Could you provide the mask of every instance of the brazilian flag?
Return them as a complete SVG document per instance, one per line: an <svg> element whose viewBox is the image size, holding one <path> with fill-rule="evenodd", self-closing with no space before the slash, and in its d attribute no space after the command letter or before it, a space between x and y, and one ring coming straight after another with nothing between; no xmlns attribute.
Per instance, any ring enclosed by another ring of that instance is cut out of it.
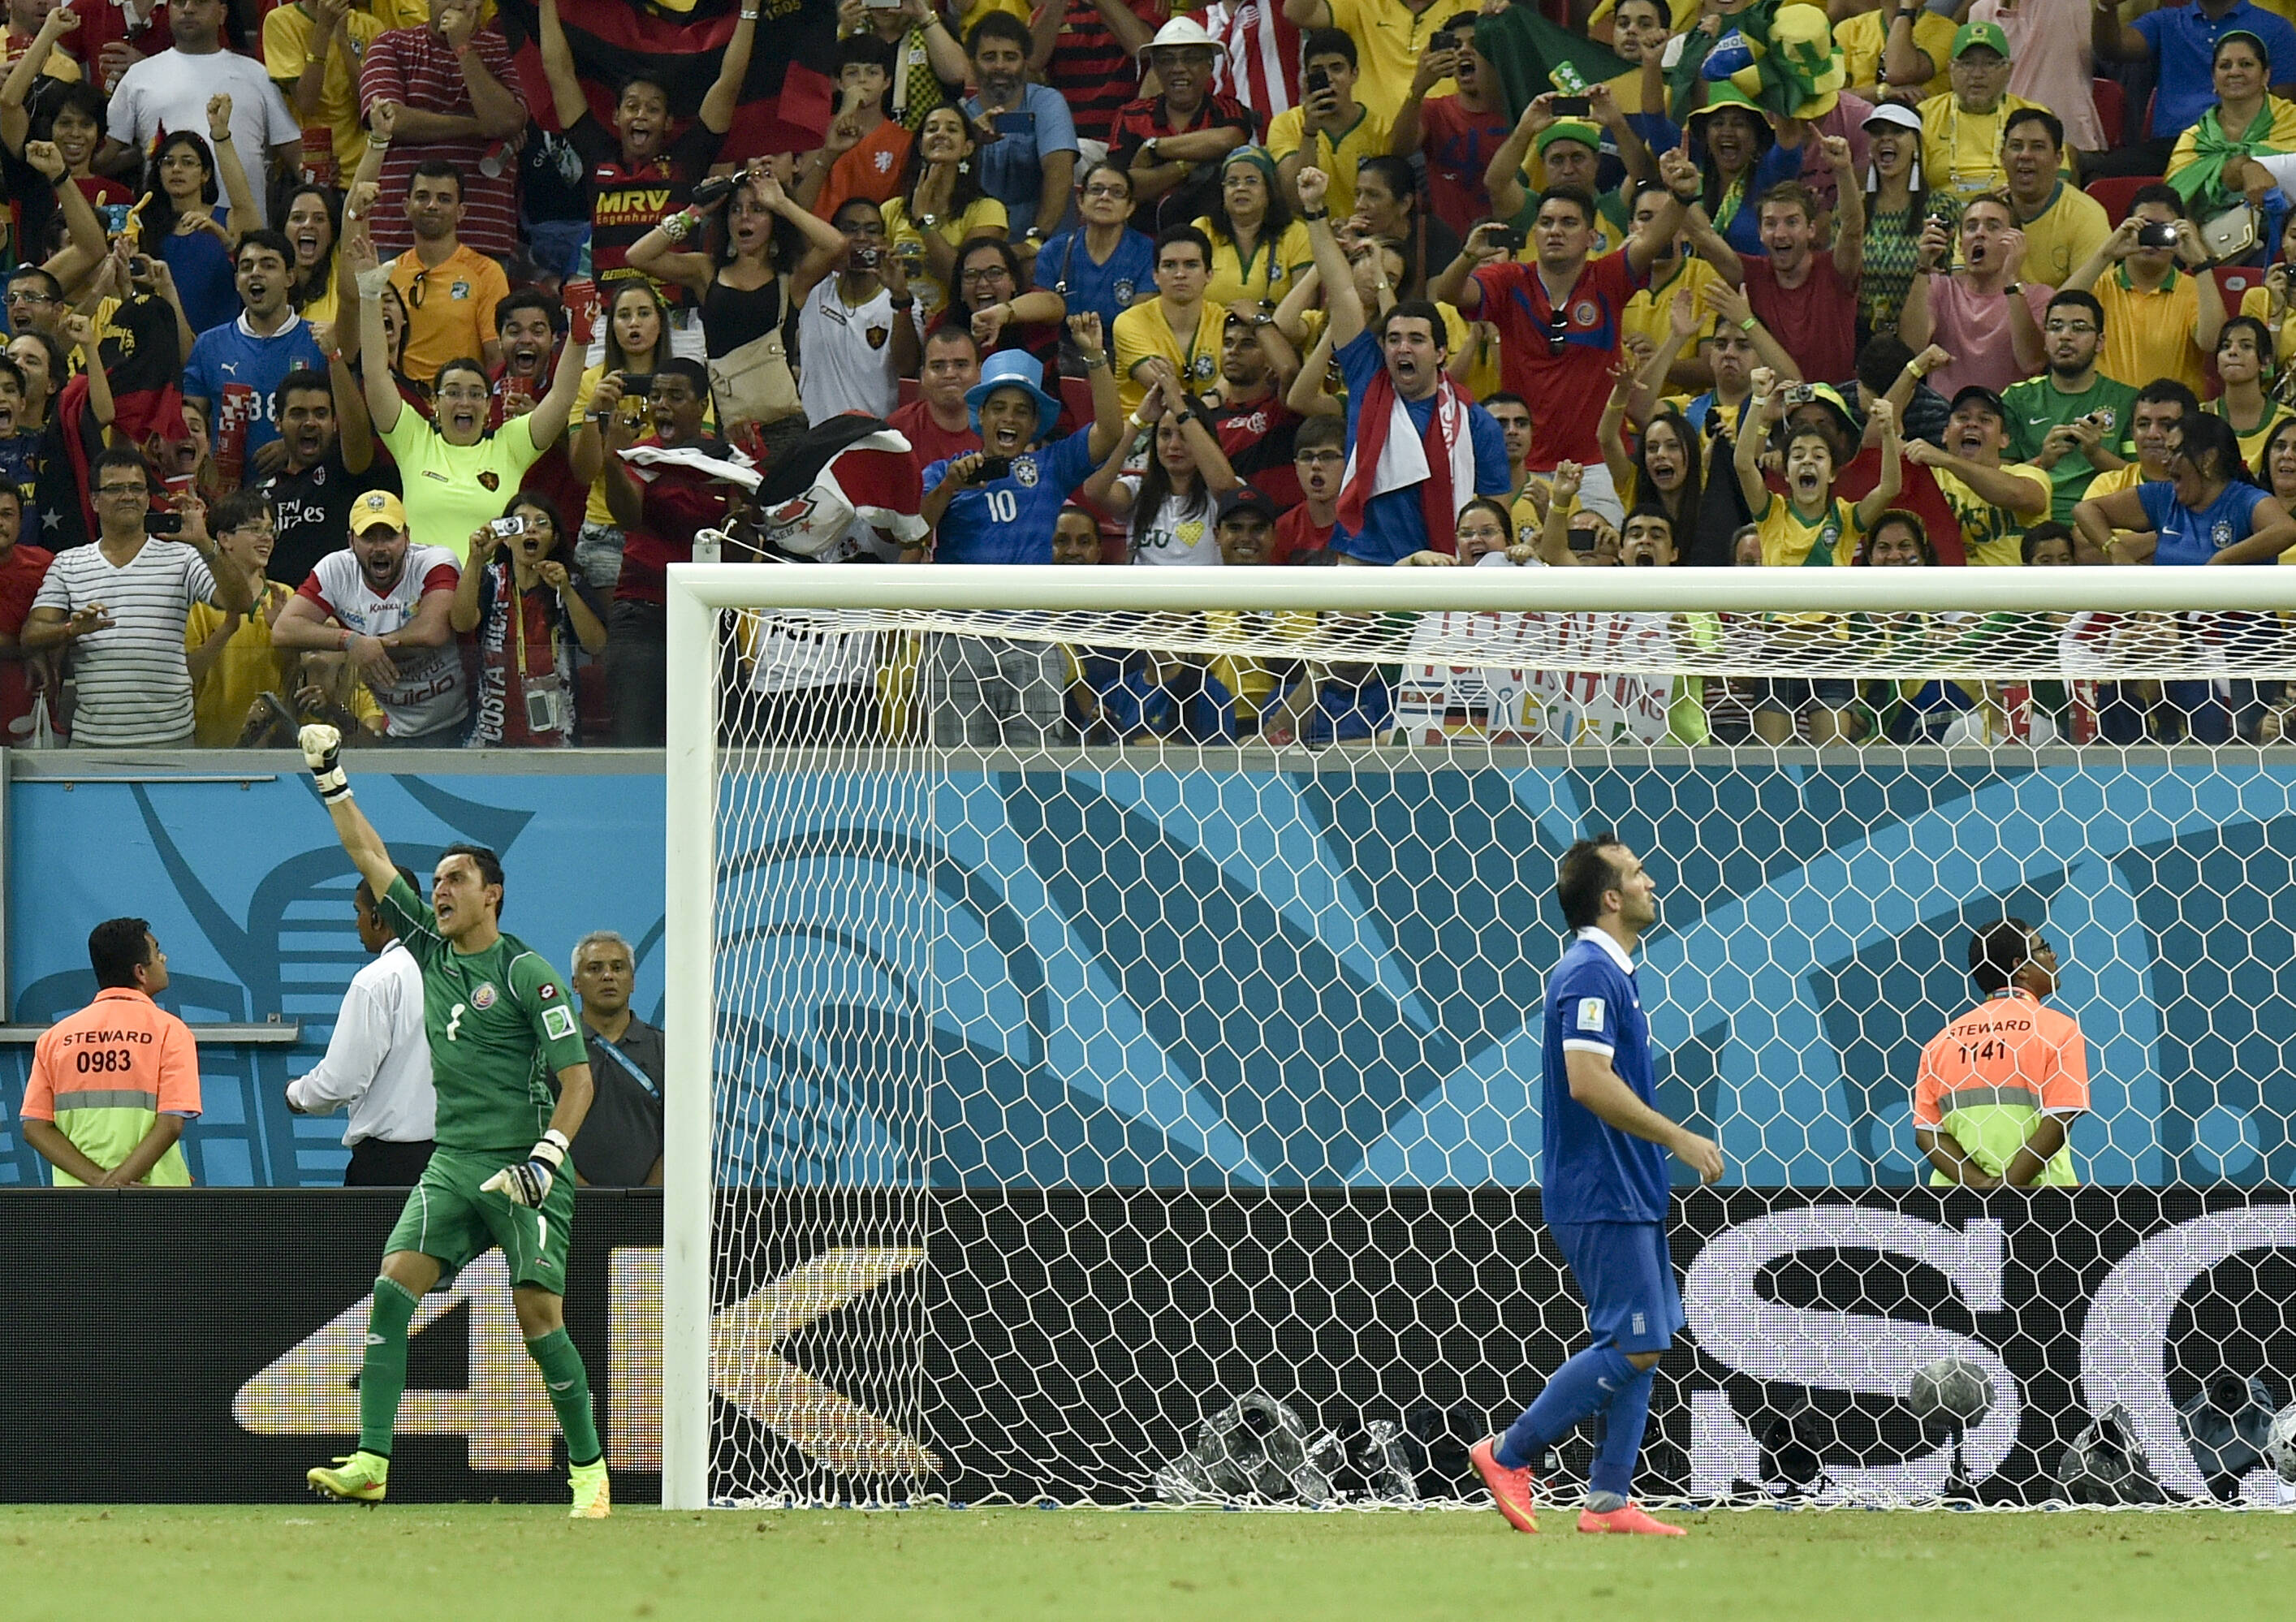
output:
<svg viewBox="0 0 2296 1622"><path fill-rule="evenodd" d="M1831 111L1847 78L1842 55L1833 43L1825 12L1815 5L1758 0L1742 12L1717 18L1684 37L1685 49L1669 76L1673 119L1678 123L1704 101L1704 86L1726 81L1766 111L1784 118L1813 119Z"/></svg>
<svg viewBox="0 0 2296 1622"><path fill-rule="evenodd" d="M1558 88L1552 77L1558 67L1567 64L1589 86L1615 78L1634 67L1600 45L1553 22L1528 5L1513 5L1501 13L1480 17L1475 29L1474 47L1496 69L1509 120L1518 120L1533 98Z"/></svg>

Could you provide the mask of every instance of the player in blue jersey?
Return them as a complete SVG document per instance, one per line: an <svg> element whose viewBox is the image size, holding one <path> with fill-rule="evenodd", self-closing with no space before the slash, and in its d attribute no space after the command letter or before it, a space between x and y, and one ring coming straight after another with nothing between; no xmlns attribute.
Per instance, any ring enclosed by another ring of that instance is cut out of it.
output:
<svg viewBox="0 0 2296 1622"><path fill-rule="evenodd" d="M1636 855L1608 832L1575 842L1558 864L1557 899L1573 938L1546 985L1544 1015L1544 1214L1586 1301L1593 1343L1566 1362L1505 1434L1475 1444L1470 1454L1498 1510L1520 1532L1537 1532L1535 1470L1551 1448L1589 1417L1604 1416L1580 1531L1681 1535L1643 1512L1628 1494L1646 1424L1655 1366L1685 1321L1663 1226L1669 1200L1669 1151L1712 1184L1725 1168L1720 1146L1676 1123L1656 1110L1654 1061L1630 954L1657 918L1655 883Z"/></svg>
<svg viewBox="0 0 2296 1622"><path fill-rule="evenodd" d="M933 561L954 563L1049 563L1059 514L1072 490L1115 449L1127 423L1103 342L1103 323L1096 314L1070 317L1069 324L1087 368L1095 406L1094 423L1055 442L1050 439L1062 405L1042 387L1043 365L1024 350L1004 350L983 359L980 380L965 397L984 450L935 463L922 475L922 516L935 530Z"/></svg>

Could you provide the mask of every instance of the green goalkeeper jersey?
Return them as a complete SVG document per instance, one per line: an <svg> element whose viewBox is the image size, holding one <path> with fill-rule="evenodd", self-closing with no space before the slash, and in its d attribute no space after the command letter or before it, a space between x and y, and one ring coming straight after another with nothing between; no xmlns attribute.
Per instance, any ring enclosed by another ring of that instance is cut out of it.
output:
<svg viewBox="0 0 2296 1622"><path fill-rule="evenodd" d="M402 878L394 880L379 909L421 967L424 987L424 1019L437 1097L436 1142L442 1149L524 1151L540 1137L554 1108L554 1077L559 1070L589 1060L570 991L549 963L512 935L504 934L480 953L458 953L439 934L433 913Z"/></svg>

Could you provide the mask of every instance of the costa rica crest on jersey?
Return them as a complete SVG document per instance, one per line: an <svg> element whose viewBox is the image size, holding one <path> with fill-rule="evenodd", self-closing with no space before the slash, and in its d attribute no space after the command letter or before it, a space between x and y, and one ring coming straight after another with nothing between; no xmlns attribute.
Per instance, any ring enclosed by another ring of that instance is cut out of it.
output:
<svg viewBox="0 0 2296 1622"><path fill-rule="evenodd" d="M496 1002L498 995L497 989L492 982L482 982L472 993L471 1000L473 1007L480 1010L488 1009Z"/></svg>

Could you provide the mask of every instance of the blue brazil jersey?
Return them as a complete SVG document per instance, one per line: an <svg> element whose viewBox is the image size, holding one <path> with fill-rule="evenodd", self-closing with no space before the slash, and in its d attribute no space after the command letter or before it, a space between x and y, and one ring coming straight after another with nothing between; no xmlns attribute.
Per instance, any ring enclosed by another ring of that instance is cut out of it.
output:
<svg viewBox="0 0 2296 1622"><path fill-rule="evenodd" d="M1656 1085L1648 1028L1631 963L1611 938L1595 929L1580 930L1547 983L1544 1015L1544 1216L1549 1224L1662 1222L1670 1197L1666 1152L1660 1145L1612 1127L1570 1095L1565 1053L1574 1048L1605 1055L1619 1076L1645 1102L1656 1108Z"/></svg>
<svg viewBox="0 0 2296 1622"><path fill-rule="evenodd" d="M1013 457L1011 474L985 487L959 492L951 501L939 526L934 561L944 563L1051 564L1052 539L1059 512L1071 491L1091 473L1095 465L1090 448L1091 428L1086 427L1054 443ZM921 486L928 495L947 478L951 459L944 459L925 469Z"/></svg>

